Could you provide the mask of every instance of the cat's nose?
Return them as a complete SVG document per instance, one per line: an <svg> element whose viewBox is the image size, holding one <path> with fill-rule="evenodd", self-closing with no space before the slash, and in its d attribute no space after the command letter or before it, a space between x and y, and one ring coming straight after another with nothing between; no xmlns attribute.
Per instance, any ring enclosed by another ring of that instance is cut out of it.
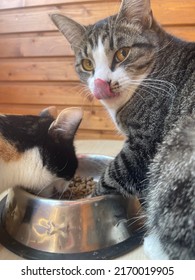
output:
<svg viewBox="0 0 195 280"><path fill-rule="evenodd" d="M93 91L94 96L98 99L104 99L111 98L116 96L115 93L114 93L111 91L109 83L107 81L100 79L96 79L94 82L94 93Z"/></svg>
<svg viewBox="0 0 195 280"><path fill-rule="evenodd" d="M119 83L111 80L110 80L106 82L108 83L108 84L111 90L112 90L118 87L119 85Z"/></svg>

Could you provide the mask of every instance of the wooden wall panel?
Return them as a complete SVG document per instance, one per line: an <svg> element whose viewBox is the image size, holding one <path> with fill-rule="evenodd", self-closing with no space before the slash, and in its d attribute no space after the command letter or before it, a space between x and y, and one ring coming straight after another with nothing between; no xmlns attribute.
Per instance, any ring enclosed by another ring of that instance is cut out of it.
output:
<svg viewBox="0 0 195 280"><path fill-rule="evenodd" d="M75 106L79 104L83 106L101 106L98 100L94 98L90 95L88 90L85 86L80 83L76 82L31 82L12 82L8 83L6 82L2 82L0 88L0 97L1 103L20 104L36 104L41 105L48 104L61 105L66 104L69 106Z"/></svg>
<svg viewBox="0 0 195 280"><path fill-rule="evenodd" d="M51 21L48 14L56 13L60 13L65 14L70 17L84 24L92 23L100 19L108 16L114 13L118 10L118 1L109 1L106 5L106 9L104 3L99 4L92 3L78 3L75 8L75 4L68 5L52 6L44 6L25 9L27 10L22 9L12 10L7 14L7 10L1 12L1 18L0 33L31 32L36 32L53 31L57 29ZM195 18L194 14L195 8L195 0L177 1L170 0L164 1L157 1L153 0L153 10L155 17L161 24L165 25L172 25L181 24L181 19L183 25L195 25Z"/></svg>
<svg viewBox="0 0 195 280"><path fill-rule="evenodd" d="M1 0L0 5L0 10L6 9L23 8L32 7L49 6L54 5L69 4L73 3L76 5L85 2L94 2L102 4L107 5L108 2L113 2L113 0L102 1L100 0L92 1L94 0ZM176 10L182 10L187 11L186 8L194 8L194 0L185 0L187 1L179 0L163 0L165 1L159 0L151 0L152 7L156 13L156 11L163 12L167 10L175 11ZM114 1L118 6L120 5L120 1L118 0Z"/></svg>
<svg viewBox="0 0 195 280"><path fill-rule="evenodd" d="M96 99L91 100L88 90L79 81L74 69L74 62L73 53L68 43L65 39L58 31L49 18L49 14L55 12L65 14L84 24L94 23L96 21L117 12L120 4L120 0L110 0L108 1L100 0L0 0L0 113L23 114L37 114L44 108L51 105L56 105L59 110L71 106L82 106L85 112L85 116L77 137L99 139L103 138L110 139L121 139L107 113L100 103ZM177 36L190 41L195 41L195 0L151 0L154 17L164 26L164 28L169 32Z"/></svg>
<svg viewBox="0 0 195 280"><path fill-rule="evenodd" d="M53 57L48 60L48 58L34 58L30 59L26 58L22 59L1 59L0 76L0 81L77 81L78 79L77 75L74 69L74 57L61 57L55 58Z"/></svg>
<svg viewBox="0 0 195 280"><path fill-rule="evenodd" d="M0 35L0 54L2 58L27 57L37 57L52 56L56 57L61 56L73 56L73 52L69 44L62 35L58 32L47 32L43 33L21 34L16 36L12 35ZM195 40L195 26L167 26L166 29L169 33L174 34L174 35L189 41Z"/></svg>
<svg viewBox="0 0 195 280"><path fill-rule="evenodd" d="M85 2L82 0L65 0L67 1L61 0L1 0L0 5L0 9L6 9L15 8L28 7L43 6L57 4L62 4L66 3L66 4L70 3L74 3L76 4L81 2ZM84 1L87 2L87 0Z"/></svg>
<svg viewBox="0 0 195 280"><path fill-rule="evenodd" d="M37 33L13 35L0 35L0 49L1 53L0 54L2 58L19 57L45 57L52 56L56 57L61 56L73 56L73 52L69 44L62 35L58 32L49 32L45 33Z"/></svg>
<svg viewBox="0 0 195 280"><path fill-rule="evenodd" d="M6 10L1 12L1 26L0 33L32 32L36 32L53 31L57 29L51 20L48 14L56 13L60 13L65 14L70 17L84 24L88 24L96 21L102 18L109 16L110 10L113 11L113 8L116 7L115 10L116 12L118 5L116 5L116 1L112 2L108 2L106 5L106 10L104 5L100 4L100 5L92 3L78 3L75 8L75 4L68 5L68 10L66 5L43 7L27 8L25 14L23 9L11 10L8 14Z"/></svg>

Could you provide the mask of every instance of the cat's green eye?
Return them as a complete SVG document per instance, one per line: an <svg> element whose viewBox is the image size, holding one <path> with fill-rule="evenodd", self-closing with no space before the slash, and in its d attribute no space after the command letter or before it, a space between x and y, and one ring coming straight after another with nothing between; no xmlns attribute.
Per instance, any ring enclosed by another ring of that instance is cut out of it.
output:
<svg viewBox="0 0 195 280"><path fill-rule="evenodd" d="M82 66L85 71L93 71L94 67L93 66L93 62L92 64L91 60L87 59L83 59L81 63L82 63Z"/></svg>
<svg viewBox="0 0 195 280"><path fill-rule="evenodd" d="M130 51L130 48L128 47L124 47L120 49L115 53L115 58L116 62L120 63L120 62L124 61L127 57Z"/></svg>

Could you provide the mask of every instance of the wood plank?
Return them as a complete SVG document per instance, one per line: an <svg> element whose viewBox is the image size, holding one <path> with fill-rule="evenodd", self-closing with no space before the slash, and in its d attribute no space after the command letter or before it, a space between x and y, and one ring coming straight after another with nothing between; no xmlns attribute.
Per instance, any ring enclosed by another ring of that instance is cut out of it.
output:
<svg viewBox="0 0 195 280"><path fill-rule="evenodd" d="M79 129L79 130L76 135L76 138L74 139L81 139L85 140L92 139L100 139L98 140L106 139L119 140L123 140L126 138L122 135L121 135L114 131L112 132L108 131L96 130L93 131L92 129L91 131L89 130Z"/></svg>
<svg viewBox="0 0 195 280"><path fill-rule="evenodd" d="M98 2L100 6L103 2L104 5L105 1L106 0L8 0L10 1L5 0L1 0L0 5L0 10L3 9L12 9L17 8L34 7L43 6L56 5L69 4L74 3L75 5L84 2ZM181 0L163 0L165 1L159 0L151 0L151 4L152 6L154 11L157 10L163 9L166 7L169 9L178 9L177 7L184 9L187 8L185 7L190 5L190 6L194 7L193 4L194 0L189 0L185 1ZM121 1L119 0L114 0L116 1L111 0L107 0L106 2L111 2L115 3L119 6Z"/></svg>
<svg viewBox="0 0 195 280"><path fill-rule="evenodd" d="M99 101L91 96L89 99L89 92L83 84L74 82L76 83L68 82L70 83L56 82L39 82L33 83L35 82L30 83L26 82L12 82L10 83L0 83L0 103L10 104L10 106L14 104L29 104L36 105L34 104L42 105L46 104L61 105L78 106L76 105L85 106L101 106Z"/></svg>
<svg viewBox="0 0 195 280"><path fill-rule="evenodd" d="M4 58L19 57L32 57L37 56L35 57L56 56L72 56L73 52L69 44L65 38L58 32L49 32L47 33L22 34L15 36L17 35L0 35L0 57ZM193 26L170 26L164 27L168 32L180 38L184 39L188 41L195 41L195 25Z"/></svg>
<svg viewBox="0 0 195 280"><path fill-rule="evenodd" d="M10 9L26 7L42 6L46 5L61 4L75 3L86 2L90 2L94 0L58 0L1 0L0 5L0 10L3 9ZM102 0L98 0L100 1ZM106 0L108 1L110 0Z"/></svg>
<svg viewBox="0 0 195 280"><path fill-rule="evenodd" d="M16 10L4 11L0 12L0 33L5 34L3 33L26 32L51 31L56 30L56 28L49 18L48 14L53 13L60 13L65 14L70 17L84 24L94 23L98 20L108 16L114 13L118 10L118 1L110 1L106 3L106 8L103 3L99 4L97 2L89 3L81 3L66 5L52 6L36 8L20 9ZM157 1L153 1L152 5L155 18L161 23L165 25L182 24L191 24L191 25L195 24L195 0L181 1L174 0L164 1L159 0Z"/></svg>
<svg viewBox="0 0 195 280"><path fill-rule="evenodd" d="M1 21L0 22L0 34L9 33L22 32L36 32L52 31L57 30L56 26L54 25L49 16L49 14L56 13L62 13L68 16L73 18L78 21L82 22L83 24L87 24L92 23L102 18L110 16L110 11L115 13L119 5L112 1L107 3L106 10L104 5L95 3L85 3L73 5L48 6L37 8L22 9L6 11L1 11L0 14ZM115 12L113 11L115 6Z"/></svg>
<svg viewBox="0 0 195 280"><path fill-rule="evenodd" d="M194 24L195 22L195 1L193 0L186 0L188 1L180 0L151 0L151 5L154 17L162 24L166 25L177 24L179 25L184 24Z"/></svg>
<svg viewBox="0 0 195 280"><path fill-rule="evenodd" d="M78 81L78 78L74 68L74 58L70 57L66 58L67 57L59 58L53 58L47 59L49 58L17 59L1 59L0 64L0 81Z"/></svg>
<svg viewBox="0 0 195 280"><path fill-rule="evenodd" d="M188 41L195 41L195 25L193 26L168 26L165 28L167 32L168 32L177 37Z"/></svg>
<svg viewBox="0 0 195 280"><path fill-rule="evenodd" d="M116 131L115 125L114 124L111 119L108 115L108 113L104 107L95 107L87 108L89 107L84 107L84 113L83 120L81 124L81 129L92 130L112 131Z"/></svg>
<svg viewBox="0 0 195 280"><path fill-rule="evenodd" d="M0 35L0 57L30 57L37 56L35 57L54 56L68 56L73 55L73 51L71 49L70 45L64 37L58 32L51 32L48 34L37 33L25 35Z"/></svg>
<svg viewBox="0 0 195 280"><path fill-rule="evenodd" d="M112 121L108 116L108 114L104 107L100 107L82 107L84 111L84 116L82 122L80 126L81 129L90 130L112 131L116 131L116 129ZM28 114L37 115L45 108L52 105L53 104L45 104L45 106L41 105L25 105L17 104L10 106L10 104L0 104L0 113L3 114ZM70 107L65 105L63 106L57 106L59 112L65 108Z"/></svg>

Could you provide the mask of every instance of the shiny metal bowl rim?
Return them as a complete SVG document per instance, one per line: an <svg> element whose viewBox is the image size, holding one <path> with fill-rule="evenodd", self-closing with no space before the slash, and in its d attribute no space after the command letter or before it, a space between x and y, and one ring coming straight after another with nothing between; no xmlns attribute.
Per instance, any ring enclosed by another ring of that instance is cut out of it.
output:
<svg viewBox="0 0 195 280"><path fill-rule="evenodd" d="M39 196L31 193L24 189L20 187L18 187L17 189L17 193L18 191L22 193L25 197L30 198L33 200L37 200L41 202L43 201L44 202L54 203L55 205L60 204L66 205L66 206L78 204L97 202L105 199L109 199L116 198L122 196L119 194L112 194L100 195L92 197L81 198L73 200L62 199L52 198L48 198Z"/></svg>
<svg viewBox="0 0 195 280"><path fill-rule="evenodd" d="M92 197L87 197L76 199L66 200L68 199L62 199L52 198L42 197L35 194L33 194L27 190L21 187L19 187L17 191L20 191L26 197L28 197L34 200L38 200L41 202L43 201L56 204L63 204L63 206L67 206L71 205L88 203L92 203L96 201L100 201L105 199L109 199L116 198L122 196L119 194L112 194L100 195ZM92 158L101 157L104 159L113 160L114 158L113 156L109 156L101 154L85 153L78 153L77 156L78 160L81 158Z"/></svg>

